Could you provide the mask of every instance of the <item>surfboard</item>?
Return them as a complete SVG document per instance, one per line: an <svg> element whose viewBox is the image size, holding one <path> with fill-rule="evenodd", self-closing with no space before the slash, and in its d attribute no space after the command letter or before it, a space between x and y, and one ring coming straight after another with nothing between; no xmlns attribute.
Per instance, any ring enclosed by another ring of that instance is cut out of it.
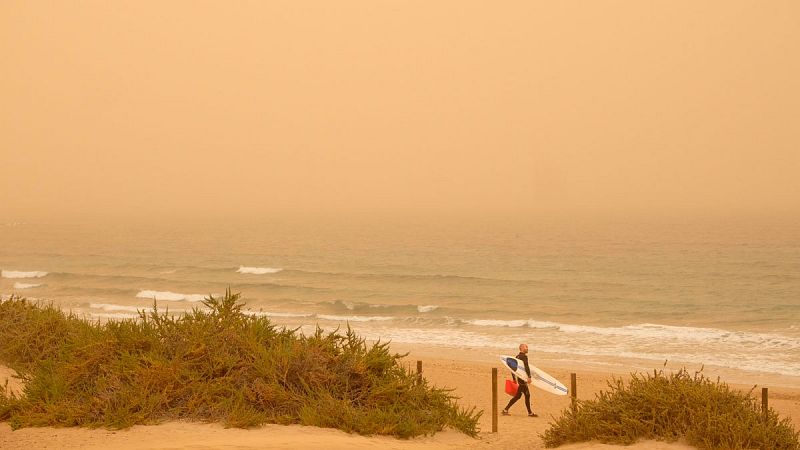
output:
<svg viewBox="0 0 800 450"><path fill-rule="evenodd" d="M532 385L547 392L557 395L568 395L568 389L556 379L542 370L534 366L529 364L529 368L531 373ZM523 380L527 380L528 376L525 370L524 362L514 357L503 355L499 355L501 361L504 367L508 369L511 373Z"/></svg>

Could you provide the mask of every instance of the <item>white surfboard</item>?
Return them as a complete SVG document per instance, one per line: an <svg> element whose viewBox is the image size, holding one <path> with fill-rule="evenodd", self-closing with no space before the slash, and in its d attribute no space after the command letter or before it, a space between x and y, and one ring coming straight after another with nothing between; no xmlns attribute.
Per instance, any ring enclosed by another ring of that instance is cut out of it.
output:
<svg viewBox="0 0 800 450"><path fill-rule="evenodd" d="M542 370L534 366L529 364L529 368L531 373L532 385L543 390L556 395L568 395L568 389L560 382ZM523 380L527 380L528 376L525 370L524 362L514 357L503 355L499 355L504 367L508 369L513 374Z"/></svg>

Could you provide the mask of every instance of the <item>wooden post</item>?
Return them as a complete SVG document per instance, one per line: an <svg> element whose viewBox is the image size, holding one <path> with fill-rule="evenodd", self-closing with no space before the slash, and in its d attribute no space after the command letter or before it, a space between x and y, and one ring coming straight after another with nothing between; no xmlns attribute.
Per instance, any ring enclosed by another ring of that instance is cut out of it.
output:
<svg viewBox="0 0 800 450"><path fill-rule="evenodd" d="M767 419L768 415L768 388L763 386L762 391L762 412L765 420Z"/></svg>
<svg viewBox="0 0 800 450"><path fill-rule="evenodd" d="M492 368L492 433L497 433L498 429L498 392L497 388L498 374L497 368Z"/></svg>
<svg viewBox="0 0 800 450"><path fill-rule="evenodd" d="M417 382L420 383L421 383L422 379L422 362L421 360L417 360L417 365L416 369L417 377Z"/></svg>
<svg viewBox="0 0 800 450"><path fill-rule="evenodd" d="M577 382L576 373L571 373L570 393L573 412L575 412L576 407L577 393Z"/></svg>

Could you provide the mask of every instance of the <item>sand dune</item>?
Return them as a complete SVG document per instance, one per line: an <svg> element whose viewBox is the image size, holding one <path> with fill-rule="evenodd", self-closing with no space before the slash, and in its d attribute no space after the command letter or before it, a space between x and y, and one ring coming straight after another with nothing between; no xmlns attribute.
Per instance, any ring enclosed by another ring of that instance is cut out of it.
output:
<svg viewBox="0 0 800 450"><path fill-rule="evenodd" d="M522 436L512 439L496 439L492 436L483 436L479 439L473 439L451 431L440 433L435 436L405 441L387 437L367 437L349 434L336 430L311 427L268 425L254 430L226 429L217 424L205 424L173 422L155 426L137 426L121 431L95 430L72 428L40 428L12 431L7 424L0 424L0 446L4 449L115 449L279 449L295 449L304 447L326 449L363 449L370 448L419 450L436 449L487 448L543 448L540 441ZM677 444L668 444L650 441L627 447L613 446L594 443L572 445L561 448L569 450L610 449L661 449L666 450L689 449L693 447Z"/></svg>
<svg viewBox="0 0 800 450"><path fill-rule="evenodd" d="M528 449L544 449L540 434L546 429L551 416L556 415L569 404L569 399L534 390L533 405L540 418L527 418L522 403L514 406L511 417L500 417L499 433L491 433L491 363L469 360L468 353L458 353L456 359L433 358L433 354L443 355L442 350L418 348L409 355L408 360L423 359L425 377L435 385L453 387L462 405L486 410L481 422L482 431L477 440L453 431L446 431L431 437L403 440L381 436L368 437L348 434L338 430L299 426L268 425L252 430L226 429L218 424L171 422L153 426L136 426L126 430L115 431L99 429L63 428L30 428L13 431L7 423L0 424L0 448L11 450L36 448L51 449L260 449L294 449L303 447L333 449L381 448L390 449ZM800 389L777 388L772 390L771 405L783 414L792 417L796 427L800 426ZM694 448L685 444L647 441L628 447L590 443L584 443L561 447L567 450L630 449L637 450L650 449L673 450ZM605 382L613 374L579 370L579 398L592 398L596 392L605 387ZM562 380L568 380L570 368L544 367L553 375ZM4 383L14 372L0 365L0 383ZM21 386L18 380L12 378L8 384L16 390ZM508 399L500 392L501 408Z"/></svg>
<svg viewBox="0 0 800 450"><path fill-rule="evenodd" d="M23 386L22 381L15 377L14 378L15 372L11 369L0 364L0 388L7 382L10 390L15 393L20 393Z"/></svg>

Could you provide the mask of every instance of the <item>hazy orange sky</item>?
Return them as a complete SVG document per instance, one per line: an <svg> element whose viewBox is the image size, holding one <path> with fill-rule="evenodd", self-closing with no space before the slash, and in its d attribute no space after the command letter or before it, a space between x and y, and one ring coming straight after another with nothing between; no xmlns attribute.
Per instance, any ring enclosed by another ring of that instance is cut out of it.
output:
<svg viewBox="0 0 800 450"><path fill-rule="evenodd" d="M258 216L296 212L394 211L423 214L433 211L511 212L530 215L577 211L640 211L797 212L800 207L800 1L705 1L387 1L4 1L0 3L0 209L5 219L91 215L185 215L226 212Z"/></svg>

